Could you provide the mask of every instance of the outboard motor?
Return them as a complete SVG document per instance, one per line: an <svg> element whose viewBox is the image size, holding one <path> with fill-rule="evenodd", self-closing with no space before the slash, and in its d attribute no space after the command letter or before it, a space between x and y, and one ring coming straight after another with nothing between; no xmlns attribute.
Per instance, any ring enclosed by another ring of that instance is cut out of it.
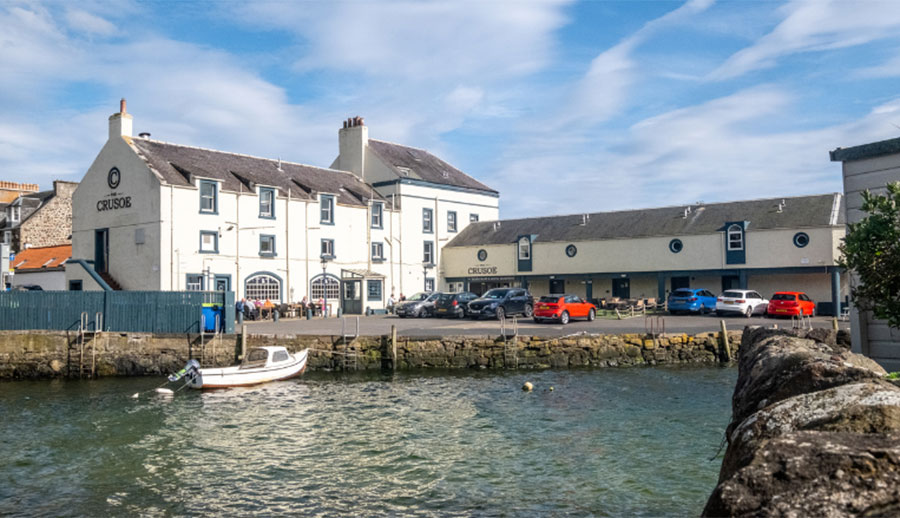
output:
<svg viewBox="0 0 900 518"><path fill-rule="evenodd" d="M196 359L192 359L187 362L184 368L169 376L168 379L171 382L175 382L186 376L187 376L189 380L193 378L197 373L200 367L199 363Z"/></svg>

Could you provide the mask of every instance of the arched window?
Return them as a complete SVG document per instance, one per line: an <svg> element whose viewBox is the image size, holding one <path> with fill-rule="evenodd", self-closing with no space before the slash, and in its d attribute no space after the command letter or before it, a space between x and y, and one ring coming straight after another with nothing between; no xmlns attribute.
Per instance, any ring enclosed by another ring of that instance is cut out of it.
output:
<svg viewBox="0 0 900 518"><path fill-rule="evenodd" d="M330 300L336 300L340 298L340 282L338 278L330 275L325 276L319 275L311 280L310 300L315 301L324 297Z"/></svg>
<svg viewBox="0 0 900 518"><path fill-rule="evenodd" d="M727 230L727 251L738 251L744 249L744 240L743 231L740 225L736 224L731 224Z"/></svg>
<svg viewBox="0 0 900 518"><path fill-rule="evenodd" d="M244 296L249 299L271 300L273 302L281 302L281 280L270 274L259 273L252 276L247 279L245 283L245 292Z"/></svg>

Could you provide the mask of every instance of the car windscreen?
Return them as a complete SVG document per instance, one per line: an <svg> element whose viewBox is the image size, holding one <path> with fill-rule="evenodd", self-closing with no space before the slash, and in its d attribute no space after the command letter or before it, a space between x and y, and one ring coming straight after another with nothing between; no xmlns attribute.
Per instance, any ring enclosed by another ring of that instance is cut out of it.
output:
<svg viewBox="0 0 900 518"><path fill-rule="evenodd" d="M797 297L793 294L777 293L773 295L772 300L795 301Z"/></svg>
<svg viewBox="0 0 900 518"><path fill-rule="evenodd" d="M722 294L722 297L731 298L740 298L745 297L745 294L741 292L735 291L727 291Z"/></svg>
<svg viewBox="0 0 900 518"><path fill-rule="evenodd" d="M694 294L692 290L684 289L678 289L671 293L673 297L692 297Z"/></svg>
<svg viewBox="0 0 900 518"><path fill-rule="evenodd" d="M540 298L540 302L549 303L557 303L561 297L562 296L556 295L552 295L550 296L543 296Z"/></svg>
<svg viewBox="0 0 900 518"><path fill-rule="evenodd" d="M429 295L428 293L421 292L413 295L406 300L411 301L422 301L426 299Z"/></svg>
<svg viewBox="0 0 900 518"><path fill-rule="evenodd" d="M455 294L451 294L447 293L449 294L441 294L439 297L438 302L441 303L447 303L451 302L456 295Z"/></svg>
<svg viewBox="0 0 900 518"><path fill-rule="evenodd" d="M492 289L485 293L482 297L489 299L500 299L504 298L509 291L509 289Z"/></svg>
<svg viewBox="0 0 900 518"><path fill-rule="evenodd" d="M427 297L426 301L435 301L442 295L439 293L434 293Z"/></svg>

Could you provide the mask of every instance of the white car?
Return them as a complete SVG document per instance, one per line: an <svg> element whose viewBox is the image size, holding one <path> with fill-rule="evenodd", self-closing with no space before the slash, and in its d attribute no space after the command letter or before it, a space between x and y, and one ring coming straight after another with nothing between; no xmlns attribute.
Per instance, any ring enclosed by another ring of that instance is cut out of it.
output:
<svg viewBox="0 0 900 518"><path fill-rule="evenodd" d="M730 314L739 315L743 315L748 318L755 314L765 314L769 300L763 298L758 292L751 290L734 290L727 290L717 297L716 308L717 315Z"/></svg>

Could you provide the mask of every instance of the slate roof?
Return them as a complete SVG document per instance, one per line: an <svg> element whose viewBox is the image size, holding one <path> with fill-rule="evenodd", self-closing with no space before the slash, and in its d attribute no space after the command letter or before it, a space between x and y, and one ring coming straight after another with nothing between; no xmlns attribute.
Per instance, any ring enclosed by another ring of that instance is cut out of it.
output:
<svg viewBox="0 0 900 518"><path fill-rule="evenodd" d="M368 139L368 146L385 164L391 168L398 178L409 178L421 180L432 183L495 193L499 192L469 176L443 160L425 150L372 139ZM408 175L401 167L409 170Z"/></svg>
<svg viewBox="0 0 900 518"><path fill-rule="evenodd" d="M456 247L512 243L522 235L537 235L533 242L584 241L610 239L711 234L720 231L726 222L748 221L748 230L823 227L831 226L833 217L837 226L844 226L843 195L834 194L741 201L694 205L689 206L692 211L684 218L685 206L679 206L598 213L531 218L471 223L445 246ZM833 214L835 196L839 197L838 214ZM785 202L781 212L777 209L782 200Z"/></svg>
<svg viewBox="0 0 900 518"><path fill-rule="evenodd" d="M72 254L72 245L60 245L58 246L38 247L26 249L17 254L13 263L13 267L18 271L31 271L61 268L67 260L71 258Z"/></svg>
<svg viewBox="0 0 900 518"><path fill-rule="evenodd" d="M220 180L222 191L255 191L255 185L276 187L280 197L287 197L289 192L292 199L317 199L318 193L335 194L339 204L365 206L370 198L386 201L352 173L277 160L180 145L142 138L132 138L128 140L135 151L165 183L173 185L193 186L195 177Z"/></svg>
<svg viewBox="0 0 900 518"><path fill-rule="evenodd" d="M847 148L838 148L830 152L830 161L841 161L842 162L872 158L892 154L896 154L900 153L900 138L896 138Z"/></svg>

